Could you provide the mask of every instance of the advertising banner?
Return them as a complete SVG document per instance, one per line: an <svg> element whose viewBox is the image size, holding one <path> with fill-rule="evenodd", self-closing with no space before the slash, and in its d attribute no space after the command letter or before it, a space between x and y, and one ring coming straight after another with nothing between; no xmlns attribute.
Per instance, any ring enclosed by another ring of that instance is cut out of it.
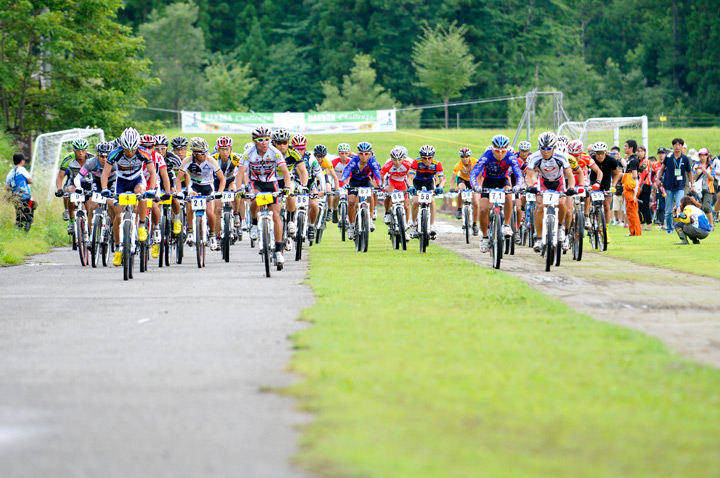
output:
<svg viewBox="0 0 720 478"><path fill-rule="evenodd" d="M284 128L294 134L327 134L381 132L389 132L396 131L396 111L392 109L382 110L330 112L284 113L224 112L210 112L182 111L182 132L186 134L201 133L234 134L250 133L257 125L263 125L273 129Z"/></svg>

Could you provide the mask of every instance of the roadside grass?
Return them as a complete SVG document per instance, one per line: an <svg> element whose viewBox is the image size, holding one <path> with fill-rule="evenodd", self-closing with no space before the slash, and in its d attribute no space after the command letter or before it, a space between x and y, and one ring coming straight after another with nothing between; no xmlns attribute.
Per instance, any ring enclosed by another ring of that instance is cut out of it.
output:
<svg viewBox="0 0 720 478"><path fill-rule="evenodd" d="M659 341L633 331L590 319L539 293L509 275L474 265L431 243L428 254L420 257L413 242L408 252L393 251L381 227L372 235L368 254L355 253L351 243L342 243L331 225L321 245L311 248L309 282L317 297L316 304L302 313L313 325L293 336L296 352L290 367L305 379L287 390L300 399L301 407L315 414L315 420L305 428L297 461L306 469L322 476L372 477L567 476L714 476L720 464L720 371L678 358Z"/></svg>
<svg viewBox="0 0 720 478"><path fill-rule="evenodd" d="M3 195L2 204L0 208L0 266L16 265L23 263L27 256L47 252L53 247L70 245L66 231L66 223L61 219L62 210L59 204L43 204L36 210L34 223L29 233L17 229L14 224L15 219L13 206L6 201Z"/></svg>
<svg viewBox="0 0 720 478"><path fill-rule="evenodd" d="M669 234L665 231L653 228L653 231L642 231L642 235L637 237L625 237L628 232L627 228L616 226L610 226L608 230L610 241L607 251L601 253L620 258L695 274L720 278L720 236L717 231L711 232L709 236L698 245L677 246L673 244L680 240L676 233Z"/></svg>

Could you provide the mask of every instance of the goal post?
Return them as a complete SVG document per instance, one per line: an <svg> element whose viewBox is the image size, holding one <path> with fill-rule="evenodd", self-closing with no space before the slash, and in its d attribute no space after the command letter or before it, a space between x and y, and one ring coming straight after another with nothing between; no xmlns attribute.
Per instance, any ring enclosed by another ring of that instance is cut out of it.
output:
<svg viewBox="0 0 720 478"><path fill-rule="evenodd" d="M647 115L635 117L623 117L591 118L585 121L579 122L568 122L562 123L558 129L557 135L565 135L573 139L580 139L586 145L599 141L604 141L610 146L622 146L623 142L629 139L639 140L637 145L644 145L650 150L649 146L648 123Z"/></svg>
<svg viewBox="0 0 720 478"><path fill-rule="evenodd" d="M88 152L94 152L96 144L105 140L104 129L77 128L41 134L35 139L30 171L34 184L38 191L46 189L50 200L55 189L55 180L59 172L60 161L64 156L72 151L72 142L77 139L86 139L90 145Z"/></svg>

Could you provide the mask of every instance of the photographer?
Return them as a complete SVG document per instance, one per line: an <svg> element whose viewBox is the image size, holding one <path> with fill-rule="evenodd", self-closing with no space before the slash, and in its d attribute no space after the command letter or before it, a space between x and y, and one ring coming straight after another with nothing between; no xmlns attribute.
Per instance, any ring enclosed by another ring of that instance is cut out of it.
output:
<svg viewBox="0 0 720 478"><path fill-rule="evenodd" d="M711 225L706 216L700 208L701 204L691 197L688 196L681 198L679 212L676 217L675 230L682 241L674 245L688 245L688 239L692 240L693 244L699 244L701 239L705 239L711 230Z"/></svg>
<svg viewBox="0 0 720 478"><path fill-rule="evenodd" d="M10 170L6 179L6 187L11 193L11 199L14 204L16 211L16 227L29 231L33 218L33 211L36 206L31 199L30 185L33 181L29 173L25 167L25 158L23 153L15 153L13 156L14 167Z"/></svg>

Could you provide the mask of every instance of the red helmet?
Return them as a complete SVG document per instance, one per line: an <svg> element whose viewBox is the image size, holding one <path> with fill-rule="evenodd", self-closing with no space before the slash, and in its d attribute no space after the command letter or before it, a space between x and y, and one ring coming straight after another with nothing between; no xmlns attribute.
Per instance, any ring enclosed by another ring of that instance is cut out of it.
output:
<svg viewBox="0 0 720 478"><path fill-rule="evenodd" d="M305 136L300 134L296 135L292 138L292 146L297 149L299 147L303 149L306 149L307 144L307 140Z"/></svg>
<svg viewBox="0 0 720 478"><path fill-rule="evenodd" d="M150 148L154 147L156 143L156 139L155 136L149 134L145 134L140 137L140 144L145 147Z"/></svg>
<svg viewBox="0 0 720 478"><path fill-rule="evenodd" d="M216 144L218 148L227 147L232 147L233 143L233 139L227 136L222 136L217 139Z"/></svg>
<svg viewBox="0 0 720 478"><path fill-rule="evenodd" d="M582 153L583 151L583 142L579 140L572 140L568 145L568 153L574 155L578 155Z"/></svg>

